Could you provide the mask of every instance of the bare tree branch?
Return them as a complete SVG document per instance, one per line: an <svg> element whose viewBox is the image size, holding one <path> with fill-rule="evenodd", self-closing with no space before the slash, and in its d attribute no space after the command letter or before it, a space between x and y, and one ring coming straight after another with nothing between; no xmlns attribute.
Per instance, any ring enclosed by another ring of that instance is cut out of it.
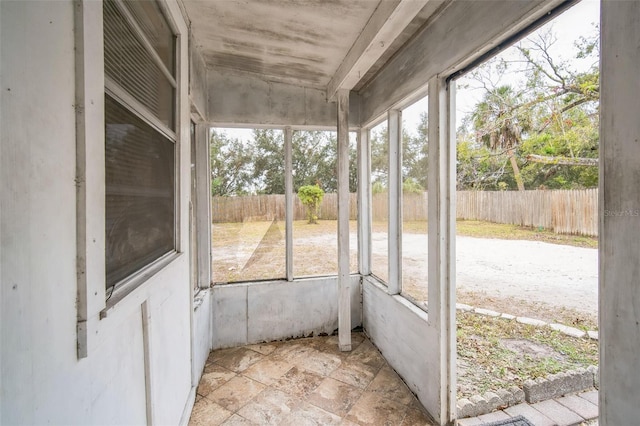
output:
<svg viewBox="0 0 640 426"><path fill-rule="evenodd" d="M598 166L598 158L591 158L577 157L573 158L567 157L559 157L545 156L534 154L530 154L526 157L528 161L545 164L558 165L581 166Z"/></svg>

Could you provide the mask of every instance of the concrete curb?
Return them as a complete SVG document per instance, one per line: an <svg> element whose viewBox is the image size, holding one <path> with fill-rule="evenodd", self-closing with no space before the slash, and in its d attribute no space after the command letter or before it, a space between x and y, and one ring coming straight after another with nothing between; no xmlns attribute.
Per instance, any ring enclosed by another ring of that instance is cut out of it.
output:
<svg viewBox="0 0 640 426"><path fill-rule="evenodd" d="M531 404L580 392L599 387L598 367L590 365L587 369L581 368L547 376L549 377L525 381L523 389L513 385L507 389L501 389L495 392L487 392L482 395L475 395L469 398L463 398L457 401L457 415L459 419L478 416L486 414L525 402Z"/></svg>
<svg viewBox="0 0 640 426"><path fill-rule="evenodd" d="M522 403L535 403L599 387L599 371L597 366L590 366L585 369L581 368L547 376L536 380L526 380L522 389L516 386L512 386L507 389L501 389L495 392L487 392L482 395L475 395L469 398L464 398L457 401L457 415L459 419L475 417ZM520 323L543 327L548 327L575 338L589 338L598 341L598 331L587 332L560 324L549 324L540 320L524 317L520 317L462 304L456 304L457 310L493 317L498 317L508 320L515 320Z"/></svg>
<svg viewBox="0 0 640 426"><path fill-rule="evenodd" d="M586 337L593 340L598 340L598 331L589 330L586 332L582 330L561 324L553 323L550 324L544 321L532 318L524 317L518 317L505 313L500 313L495 311L464 304L456 304L456 309L465 312L472 312L481 315L492 317L498 317L509 320L515 320L520 323L540 327L547 326L568 336L579 338L584 338Z"/></svg>

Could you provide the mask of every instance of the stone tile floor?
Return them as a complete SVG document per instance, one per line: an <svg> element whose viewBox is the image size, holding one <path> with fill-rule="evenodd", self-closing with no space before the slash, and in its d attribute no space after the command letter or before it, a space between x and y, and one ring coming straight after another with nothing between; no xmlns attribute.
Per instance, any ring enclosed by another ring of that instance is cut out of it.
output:
<svg viewBox="0 0 640 426"><path fill-rule="evenodd" d="M198 388L196 400L191 416L190 425L290 425L294 426L313 425L432 425L422 406L369 340L361 333L352 333L352 352L339 352L337 336L316 337L219 350L211 352Z"/></svg>

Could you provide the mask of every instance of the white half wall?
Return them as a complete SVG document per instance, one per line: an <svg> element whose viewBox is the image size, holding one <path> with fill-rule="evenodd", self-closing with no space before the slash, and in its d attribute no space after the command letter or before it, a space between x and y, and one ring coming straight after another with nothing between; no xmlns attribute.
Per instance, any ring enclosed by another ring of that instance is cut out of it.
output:
<svg viewBox="0 0 640 426"><path fill-rule="evenodd" d="M439 379L440 381L437 347L437 333L435 328L429 324L427 313L401 296L388 294L386 287L373 278L363 277L363 326L372 343L377 347L390 365L401 377L431 415L438 421L436 417L440 410Z"/></svg>
<svg viewBox="0 0 640 426"><path fill-rule="evenodd" d="M295 280L291 282L283 281L274 281L217 285L212 288L213 332L213 349L217 349L315 335L322 333L331 334L338 329L338 288L337 277L319 277ZM351 310L352 328L362 325L362 302L359 275L351 275Z"/></svg>

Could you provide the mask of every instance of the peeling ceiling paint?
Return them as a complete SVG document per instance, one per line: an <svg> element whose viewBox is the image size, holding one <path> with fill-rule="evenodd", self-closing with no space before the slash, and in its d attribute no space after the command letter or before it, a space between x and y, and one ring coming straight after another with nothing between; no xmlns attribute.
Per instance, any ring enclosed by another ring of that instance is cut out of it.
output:
<svg viewBox="0 0 640 426"><path fill-rule="evenodd" d="M379 4L377 0L223 0L183 0L191 23L195 41L204 58L208 68L222 68L261 74L265 79L324 89L373 13Z"/></svg>

